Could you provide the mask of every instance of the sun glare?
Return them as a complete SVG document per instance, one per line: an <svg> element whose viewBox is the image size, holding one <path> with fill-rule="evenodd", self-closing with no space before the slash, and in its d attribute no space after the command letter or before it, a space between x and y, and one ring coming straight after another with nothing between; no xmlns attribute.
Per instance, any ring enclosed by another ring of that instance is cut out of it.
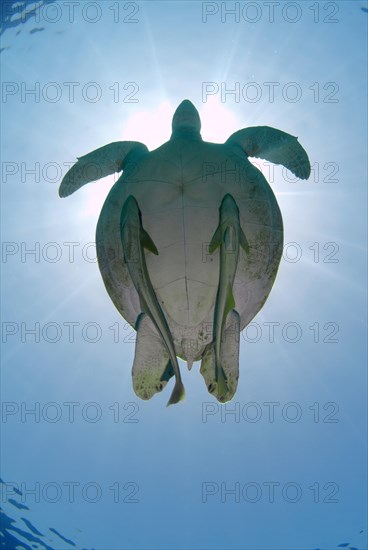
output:
<svg viewBox="0 0 368 550"><path fill-rule="evenodd" d="M157 108L149 110L145 109L140 110L131 115L125 122L122 133L122 140L139 141L145 144L149 150L153 150L161 145L169 139L171 134L171 124L172 118L175 108L167 101L160 104Z"/></svg>
<svg viewBox="0 0 368 550"><path fill-rule="evenodd" d="M174 105L168 101L163 101L154 109L141 109L132 114L123 125L121 136L121 140L139 141L145 144L149 150L155 149L170 139L172 118L178 105ZM235 113L227 107L216 96L208 98L207 102L201 106L197 105L201 120L202 127L201 132L202 138L206 141L224 143L231 134L245 126L245 121L239 120ZM86 194L86 204L82 213L83 217L98 216L104 200L113 184L120 175L116 174L105 179L95 185L93 192ZM251 159L267 178L269 169L263 164L261 159Z"/></svg>
<svg viewBox="0 0 368 550"><path fill-rule="evenodd" d="M239 129L239 122L234 112L230 110L216 97L212 95L199 111L202 124L202 128L201 132L203 140L221 143L225 142L232 133Z"/></svg>

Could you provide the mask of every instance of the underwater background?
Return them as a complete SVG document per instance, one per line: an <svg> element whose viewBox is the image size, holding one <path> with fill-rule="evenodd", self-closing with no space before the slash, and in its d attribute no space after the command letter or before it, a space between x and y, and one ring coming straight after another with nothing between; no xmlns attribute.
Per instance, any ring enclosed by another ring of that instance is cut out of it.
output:
<svg viewBox="0 0 368 550"><path fill-rule="evenodd" d="M367 34L368 9L365 1L335 2L124 2L109 0L101 2L2 2L1 7L1 101L2 363L1 548L34 549L213 549L302 550L367 547L366 438L366 366ZM96 223L104 200L116 177L89 184L67 200L58 198L59 181L77 157L115 140L139 140L152 149L170 139L172 114L185 97L195 103L202 120L202 139L223 143L236 129L266 124L297 136L309 155L313 171L308 181L297 180L287 170L256 160L276 195L284 219L285 247L276 282L263 309L241 335L239 388L232 402L220 406L207 391L196 362L190 372L180 360L187 401L166 409L173 381L165 391L146 402L136 398L130 381L136 334L115 309L105 289L97 266L94 244Z"/></svg>

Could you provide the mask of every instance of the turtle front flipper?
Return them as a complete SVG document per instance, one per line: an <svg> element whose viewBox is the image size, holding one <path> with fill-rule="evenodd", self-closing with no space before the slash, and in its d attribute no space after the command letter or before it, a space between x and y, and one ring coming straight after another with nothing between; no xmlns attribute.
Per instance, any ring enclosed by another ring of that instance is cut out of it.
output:
<svg viewBox="0 0 368 550"><path fill-rule="evenodd" d="M237 131L229 137L226 143L239 145L243 150L247 156L261 158L274 163L283 165L299 178L304 179L309 179L311 168L307 153L298 141L298 138L282 131L266 126L260 126L258 127L251 127Z"/></svg>
<svg viewBox="0 0 368 550"><path fill-rule="evenodd" d="M147 314L143 313L139 317L136 326L137 334L134 360L132 370L133 388L137 396L145 400L151 399L154 394L162 391L174 373L169 356L161 336L158 332L155 326Z"/></svg>
<svg viewBox="0 0 368 550"><path fill-rule="evenodd" d="M224 403L230 401L236 392L239 375L239 351L240 329L240 318L238 313L234 309L227 315L226 326L223 335L220 351L220 361L222 369L226 379L226 384L227 390L224 394L222 388L216 380L216 362L215 343L208 345L202 358L200 371L205 381L208 391L216 397L218 401Z"/></svg>
<svg viewBox="0 0 368 550"><path fill-rule="evenodd" d="M121 141L114 142L99 148L81 157L78 157L78 162L71 167L62 180L59 190L59 197L65 197L70 195L86 184L123 170L129 156L129 162L134 162L134 156L138 157L143 154L148 153L148 149L144 144L134 141Z"/></svg>

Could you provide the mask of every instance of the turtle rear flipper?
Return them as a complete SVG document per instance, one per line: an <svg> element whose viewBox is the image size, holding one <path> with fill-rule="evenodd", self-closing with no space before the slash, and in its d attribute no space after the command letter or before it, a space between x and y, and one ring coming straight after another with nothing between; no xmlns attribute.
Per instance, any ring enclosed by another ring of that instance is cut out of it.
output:
<svg viewBox="0 0 368 550"><path fill-rule="evenodd" d="M133 383L133 388L137 396L144 400L148 400L155 394L162 391L174 373L168 353L162 339L150 318L147 314L143 313L138 318L136 327L137 333L135 353L132 371Z"/></svg>
<svg viewBox="0 0 368 550"><path fill-rule="evenodd" d="M138 156L148 152L147 148L144 144L134 141L121 141L108 144L78 158L78 162L71 167L62 180L59 190L59 197L65 197L70 195L86 184L123 170L124 164L129 153L129 162L135 154Z"/></svg>
<svg viewBox="0 0 368 550"><path fill-rule="evenodd" d="M229 137L226 143L234 143L240 146L244 151L247 156L261 158L274 163L283 165L299 178L304 179L309 179L311 168L307 153L298 141L298 138L282 131L268 126L260 126L258 127L251 127L237 131Z"/></svg>
<svg viewBox="0 0 368 550"><path fill-rule="evenodd" d="M208 391L215 396L217 400L224 403L231 400L236 392L239 374L239 354L240 320L239 314L233 309L227 316L225 329L223 332L223 338L220 349L220 363L226 379L227 393L223 394L216 378L216 364L215 343L213 342L207 347L202 358L200 371L205 381Z"/></svg>

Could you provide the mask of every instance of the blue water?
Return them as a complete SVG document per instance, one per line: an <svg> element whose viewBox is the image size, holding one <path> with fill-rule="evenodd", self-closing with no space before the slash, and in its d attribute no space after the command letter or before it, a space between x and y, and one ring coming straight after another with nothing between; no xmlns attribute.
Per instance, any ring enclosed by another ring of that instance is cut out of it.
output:
<svg viewBox="0 0 368 550"><path fill-rule="evenodd" d="M302 550L367 547L366 436L366 289L367 2L256 2L77 2L72 5L62 2L3 2L1 46L2 82L1 122L2 307L2 537L3 548L194 549ZM68 199L58 198L59 181L75 158L114 140L140 140L151 149L169 139L172 114L183 98L190 98L201 114L203 139L224 142L233 131L249 126L269 125L297 136L309 154L313 170L309 181L293 180L278 166L271 175L266 164L258 163L270 181L283 215L286 244L277 279L265 306L241 336L239 388L232 402L222 407L207 393L197 362L189 373L181 361L187 401L166 409L171 386L148 402L140 401L132 390L131 369L134 353L134 334L115 309L102 283L92 246L99 211L115 178L92 183Z"/></svg>

